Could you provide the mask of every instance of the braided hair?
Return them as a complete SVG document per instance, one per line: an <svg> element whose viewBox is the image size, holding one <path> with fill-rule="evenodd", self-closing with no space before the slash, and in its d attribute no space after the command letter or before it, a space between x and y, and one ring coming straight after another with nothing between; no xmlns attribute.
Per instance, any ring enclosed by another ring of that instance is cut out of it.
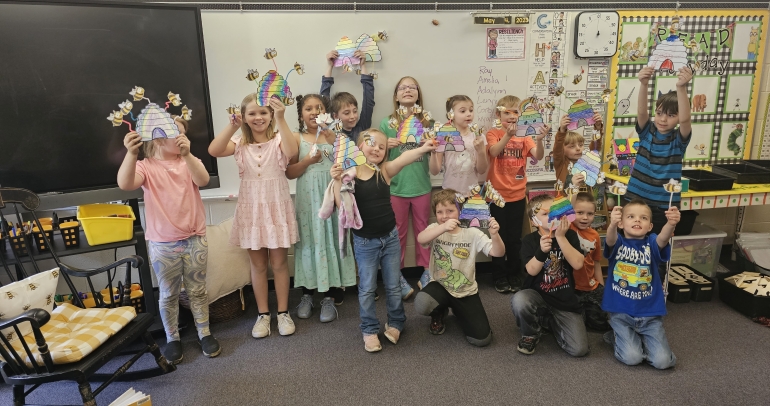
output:
<svg viewBox="0 0 770 406"><path fill-rule="evenodd" d="M307 101L314 98L320 100L324 108L325 112L329 112L329 105L330 103L328 98L318 94L306 94L304 95L299 95L295 97L296 103L297 104L298 120L299 125L298 130L299 133L302 133L306 131L305 125L302 115L303 117L302 111Z"/></svg>

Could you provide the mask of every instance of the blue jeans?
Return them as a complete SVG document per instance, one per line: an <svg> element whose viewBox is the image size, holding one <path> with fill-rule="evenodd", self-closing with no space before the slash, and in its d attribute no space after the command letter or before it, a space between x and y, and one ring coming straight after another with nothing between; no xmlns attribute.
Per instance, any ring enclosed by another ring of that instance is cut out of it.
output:
<svg viewBox="0 0 770 406"><path fill-rule="evenodd" d="M532 289L526 289L516 293L511 299L511 306L518 326L522 336L536 337L542 334L542 327L550 328L559 346L570 355L576 357L581 357L588 354L589 348L586 328L581 314L557 309L549 306L538 292ZM546 326L541 326L541 322L550 324Z"/></svg>
<svg viewBox="0 0 770 406"><path fill-rule="evenodd" d="M376 314L376 309L374 296L377 285L378 267L382 269L383 280L385 287L386 301L389 327L402 331L406 320L405 312L401 295L400 277L401 277L400 267L401 255L398 231L396 227L385 236L378 238L365 238L353 235L354 254L358 265L359 279L358 289L361 321L360 327L363 334L378 334L380 330L380 324Z"/></svg>
<svg viewBox="0 0 770 406"><path fill-rule="evenodd" d="M636 365L645 360L657 369L666 369L672 367L676 364L676 358L669 346L663 327L662 316L650 317L635 317L622 313L609 313L609 323L614 331L615 339L615 357L626 365Z"/></svg>

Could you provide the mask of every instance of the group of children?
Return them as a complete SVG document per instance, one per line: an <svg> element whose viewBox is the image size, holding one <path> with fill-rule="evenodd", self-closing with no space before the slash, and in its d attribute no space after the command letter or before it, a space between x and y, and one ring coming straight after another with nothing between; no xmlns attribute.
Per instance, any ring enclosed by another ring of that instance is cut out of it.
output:
<svg viewBox="0 0 770 406"><path fill-rule="evenodd" d="M464 151L436 152L436 141L430 139L412 149L400 148L393 125L423 106L423 94L416 78L401 77L393 92L393 113L382 120L378 128L371 128L375 85L361 64L364 95L361 111L353 94L342 92L330 97L335 50L327 55L328 68L319 93L296 97L300 131L292 133L284 117L286 107L277 97L260 107L255 93L246 96L230 122L211 142L208 151L213 157L235 156L241 182L230 242L249 252L251 279L259 313L251 333L256 339L271 335L271 316L268 307L268 262L273 273L277 302L277 322L280 335L294 334L295 326L289 312L288 248L295 246L294 286L304 289L296 316L307 319L312 315L314 290L322 293L320 321L334 321L346 287L357 285L362 331L366 352L380 351L380 324L375 309L378 270L382 272L387 313L383 336L396 345L405 327L404 301L415 292L402 276L409 214L414 228L417 265L425 268L414 303L417 313L431 317L430 330L434 335L444 333L444 320L450 307L470 344L486 347L492 340L492 331L479 296L474 263L479 251L492 258L494 288L501 293L512 292L511 307L522 335L517 349L531 355L543 331L552 331L558 344L570 355L583 356L589 351L586 328L609 331L604 340L614 345L616 358L629 365L646 360L659 369L673 366L676 359L668 346L661 322L665 309L659 266L671 256L668 241L680 216L675 206L670 208L658 191L671 178L680 178L682 156L690 135L689 103L685 88L692 75L688 69L680 69L676 95L665 95L657 101L654 123L648 118L646 92L640 92L637 130L640 140L636 165L628 187L629 202L613 209L603 252L610 262L606 282L600 267L600 235L590 227L597 207L592 192L582 192L571 198L577 218L571 225L564 217L555 227L547 221L553 196L540 195L526 202L526 158L543 159L543 139L551 129L547 124L534 136L516 137L521 99L508 95L498 100L496 114L501 126L481 137L473 133L474 109L472 99L462 95L450 97L446 104L447 116L463 138ZM168 343L163 353L173 363L182 361L182 349L177 329L180 283L184 281L204 355L214 357L222 350L208 329L208 305L204 282L207 249L203 207L198 188L207 184L209 178L200 160L190 154L185 121L177 120L181 136L144 143L144 159L138 161L141 139L134 131L123 140L128 152L118 174L119 187L129 190L144 188L150 258L160 285L160 308ZM460 228L458 196L487 179L505 200L504 208L492 205L487 234L477 228ZM568 117L561 118L554 150L554 169L567 188L569 184L585 186L582 175L569 176L567 167L581 157L584 141L581 134L567 131ZM346 171L324 157L331 152L337 134L315 122L317 117L329 113L341 122L342 130L358 147L367 161ZM338 206L346 206L341 195L352 191L360 218L345 221L359 222L350 235L338 216L318 216L330 194ZM442 190L432 194L430 175L444 172ZM525 213L535 231L521 239ZM653 70L644 67L638 77L647 86ZM296 198L290 196L288 179L297 179ZM427 225L431 208L437 223ZM425 128L434 124L421 115Z"/></svg>

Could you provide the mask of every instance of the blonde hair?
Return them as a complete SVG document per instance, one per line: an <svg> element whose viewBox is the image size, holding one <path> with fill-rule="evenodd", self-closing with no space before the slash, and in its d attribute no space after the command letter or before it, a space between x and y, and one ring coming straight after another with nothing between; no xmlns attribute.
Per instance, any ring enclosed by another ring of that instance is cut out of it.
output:
<svg viewBox="0 0 770 406"><path fill-rule="evenodd" d="M376 128L370 128L363 131L359 134L359 142L357 146L363 153L363 145L370 140L374 138L374 133L377 133L383 135L387 142L387 135L383 132ZM388 161L390 155L387 149L384 152L384 156L381 162L374 164L379 166ZM380 170L376 170L375 173L378 183L381 178L384 180L384 176ZM356 172L358 175L358 170L359 166L356 166Z"/></svg>
<svg viewBox="0 0 770 406"><path fill-rule="evenodd" d="M564 146L576 144L582 147L584 145L585 139L583 135L577 132L573 131L568 131L565 136L563 143Z"/></svg>
<svg viewBox="0 0 770 406"><path fill-rule="evenodd" d="M142 149L143 154L145 158L154 158L159 149L160 149L167 138L161 138L159 139L154 139L148 142L144 142ZM175 115L171 115L175 123L180 123L184 130L185 135L189 129L189 126L187 122L179 116Z"/></svg>
<svg viewBox="0 0 770 406"><path fill-rule="evenodd" d="M241 127L241 131L242 135L241 144L244 145L255 143L255 139L250 127L244 118ZM273 108L269 106L258 106L261 107L266 107L270 112L270 122L268 125L266 132L266 137L270 140L274 139L275 134L273 118ZM241 104L241 113L245 115L247 105L253 102L258 105L257 101L258 95L257 93L251 93L244 98Z"/></svg>
<svg viewBox="0 0 770 406"><path fill-rule="evenodd" d="M519 106L521 102L521 99L515 96L510 95L506 95L500 99L497 103L496 108L501 106L509 109L515 107ZM495 114L500 117L500 111L496 109Z"/></svg>
<svg viewBox="0 0 770 406"><path fill-rule="evenodd" d="M451 110L453 109L455 104L461 102L466 102L466 101L471 103L471 106L475 105L474 104L471 98L465 95L455 95L447 99L446 105L446 109L447 113Z"/></svg>
<svg viewBox="0 0 770 406"><path fill-rule="evenodd" d="M411 79L415 84L417 88L418 94L417 100L414 103L423 107L424 107L423 100L422 98L423 94L420 86L418 81L414 78L410 76L403 76L398 82L394 89L393 99L394 101L394 108L393 112L389 117L394 118L400 121L400 118L397 111L399 107L399 103L396 99L398 92L398 88L405 79Z"/></svg>

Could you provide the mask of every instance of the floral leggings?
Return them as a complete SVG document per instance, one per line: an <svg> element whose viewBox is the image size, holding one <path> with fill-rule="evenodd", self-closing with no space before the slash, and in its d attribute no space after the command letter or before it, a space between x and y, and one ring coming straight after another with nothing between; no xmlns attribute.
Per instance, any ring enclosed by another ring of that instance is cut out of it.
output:
<svg viewBox="0 0 770 406"><path fill-rule="evenodd" d="M158 281L160 296L160 313L168 341L179 341L180 337L178 329L179 299L182 283L184 283L185 289L190 301L190 306L196 326L199 338L209 335L209 311L207 294L205 282L208 248L206 236L193 236L187 239L173 242L149 242L149 256Z"/></svg>

